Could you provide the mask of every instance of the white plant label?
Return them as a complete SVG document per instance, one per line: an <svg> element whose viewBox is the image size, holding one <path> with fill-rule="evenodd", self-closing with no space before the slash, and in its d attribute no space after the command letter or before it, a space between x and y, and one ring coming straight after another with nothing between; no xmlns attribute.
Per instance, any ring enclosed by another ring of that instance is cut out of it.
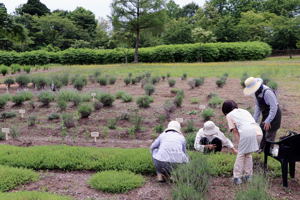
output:
<svg viewBox="0 0 300 200"><path fill-rule="evenodd" d="M24 118L24 114L27 112L23 109L20 109L19 112L21 114L21 118Z"/></svg>
<svg viewBox="0 0 300 200"><path fill-rule="evenodd" d="M5 139L8 140L8 134L10 133L10 129L8 128L2 128L1 132L2 131L4 134L5 132Z"/></svg>
<svg viewBox="0 0 300 200"><path fill-rule="evenodd" d="M206 105L199 105L199 109L202 110L206 109Z"/></svg>
<svg viewBox="0 0 300 200"><path fill-rule="evenodd" d="M94 101L95 101L96 93L91 93L92 99Z"/></svg>
<svg viewBox="0 0 300 200"><path fill-rule="evenodd" d="M97 142L97 137L99 137L99 132L91 132L91 137L95 138L94 139L94 142Z"/></svg>
<svg viewBox="0 0 300 200"><path fill-rule="evenodd" d="M176 118L176 121L180 123L183 123L184 119L183 121L183 118Z"/></svg>

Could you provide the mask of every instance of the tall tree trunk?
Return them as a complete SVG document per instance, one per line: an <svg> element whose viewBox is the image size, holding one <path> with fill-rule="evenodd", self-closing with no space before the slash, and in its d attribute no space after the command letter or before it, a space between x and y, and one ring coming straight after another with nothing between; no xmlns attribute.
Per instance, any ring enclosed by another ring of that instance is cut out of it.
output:
<svg viewBox="0 0 300 200"><path fill-rule="evenodd" d="M139 51L138 53L140 42L140 32L139 27L136 31L136 39L135 50L134 59L134 63L138 63L139 61Z"/></svg>
<svg viewBox="0 0 300 200"><path fill-rule="evenodd" d="M140 9L139 0L137 1L136 14L137 21L136 28L136 41L135 48L134 59L134 63L138 63L139 61L139 51L138 53L140 42L140 30L139 21Z"/></svg>

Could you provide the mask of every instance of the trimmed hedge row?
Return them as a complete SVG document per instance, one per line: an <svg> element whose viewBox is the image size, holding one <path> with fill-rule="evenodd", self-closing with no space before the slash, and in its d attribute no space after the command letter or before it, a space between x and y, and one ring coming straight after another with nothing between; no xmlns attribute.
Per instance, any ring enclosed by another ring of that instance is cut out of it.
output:
<svg viewBox="0 0 300 200"><path fill-rule="evenodd" d="M22 169L4 166L0 166L0 192L5 192L15 188L16 187L20 185L24 184L38 180L39 176L37 173L31 170L27 169ZM0 196L1 198L1 194Z"/></svg>
<svg viewBox="0 0 300 200"><path fill-rule="evenodd" d="M135 174L129 171L115 171L111 170L109 171L105 171L94 174L90 179L88 183L93 188L104 192L113 193L124 193L136 188L140 187L144 184L145 180L143 176Z"/></svg>
<svg viewBox="0 0 300 200"><path fill-rule="evenodd" d="M45 192L27 191L23 191L19 192L5 193L0 193L0 199L3 200L72 200L72 198L64 196L60 196L58 195Z"/></svg>
<svg viewBox="0 0 300 200"><path fill-rule="evenodd" d="M203 44L199 43L193 44L169 45L163 45L154 47L140 48L140 55L139 60L146 63L150 62L197 62L202 61L206 62L219 61L246 60L255 60L262 59L269 55L270 55L272 49L268 44L261 42L237 42L235 43L207 43ZM32 65L40 65L52 63L63 64L104 64L121 63L125 61L125 55L130 63L133 61L134 51L132 48L127 52L120 49L106 50L82 49L67 49L67 50L56 52L49 52L42 50L18 53L13 51L8 52L6 51L0 51L0 64L11 65L11 64Z"/></svg>
<svg viewBox="0 0 300 200"><path fill-rule="evenodd" d="M116 170L127 170L135 173L150 174L156 173L152 161L149 149L142 148L132 149L110 148L81 147L67 146L45 146L23 147L19 147L7 145L0 145L0 164L9 166L29 168L38 170L43 169L56 170L54 169L65 170L93 170L97 171ZM216 176L231 176L235 159L235 155L223 153L218 154L212 154L206 155L208 163L211 167L212 170L211 175ZM275 160L270 158L269 163L268 161L269 168L275 176L280 175L280 163ZM254 154L255 163L263 163L263 155ZM191 157L196 156L200 152L189 152Z"/></svg>
<svg viewBox="0 0 300 200"><path fill-rule="evenodd" d="M29 168L38 170L43 169L56 170L54 169L65 170L94 170L98 171L111 170L128 170L137 173L147 174L155 172L150 153L148 149L143 149L139 148L135 149L107 148L83 147L61 146L48 146L20 147L5 145L0 145L0 164L11 166Z"/></svg>

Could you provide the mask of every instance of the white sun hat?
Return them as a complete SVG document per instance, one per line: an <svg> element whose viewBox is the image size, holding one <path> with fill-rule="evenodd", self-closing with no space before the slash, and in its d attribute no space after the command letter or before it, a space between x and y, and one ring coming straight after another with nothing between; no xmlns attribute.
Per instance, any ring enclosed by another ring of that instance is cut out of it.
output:
<svg viewBox="0 0 300 200"><path fill-rule="evenodd" d="M245 80L245 86L244 91L243 91L245 96L249 96L255 93L260 87L263 83L263 80L261 78L257 78L251 77Z"/></svg>
<svg viewBox="0 0 300 200"><path fill-rule="evenodd" d="M220 131L218 127L216 126L214 122L210 121L208 121L204 123L203 132L204 134L209 136L213 135L218 134L219 130Z"/></svg>
<svg viewBox="0 0 300 200"><path fill-rule="evenodd" d="M181 134L181 126L179 122L177 121L173 121L169 122L167 129L166 128L165 132L170 131L172 130L177 132Z"/></svg>

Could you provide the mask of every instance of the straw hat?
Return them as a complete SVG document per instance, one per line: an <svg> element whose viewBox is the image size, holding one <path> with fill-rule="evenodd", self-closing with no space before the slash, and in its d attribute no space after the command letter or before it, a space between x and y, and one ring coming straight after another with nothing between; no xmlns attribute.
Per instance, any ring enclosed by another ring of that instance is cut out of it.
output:
<svg viewBox="0 0 300 200"><path fill-rule="evenodd" d="M244 92L244 95L249 96L255 93L260 87L263 83L263 80L261 78L257 78L251 77L246 80L245 81L245 88L243 92Z"/></svg>
<svg viewBox="0 0 300 200"><path fill-rule="evenodd" d="M220 130L219 129L214 123L215 122L209 121L208 121L204 123L203 131L205 135L209 135L209 136L217 134Z"/></svg>
<svg viewBox="0 0 300 200"><path fill-rule="evenodd" d="M167 129L166 128L165 132L172 130L175 131L179 133L181 133L181 126L179 122L177 121L173 121L169 122Z"/></svg>

